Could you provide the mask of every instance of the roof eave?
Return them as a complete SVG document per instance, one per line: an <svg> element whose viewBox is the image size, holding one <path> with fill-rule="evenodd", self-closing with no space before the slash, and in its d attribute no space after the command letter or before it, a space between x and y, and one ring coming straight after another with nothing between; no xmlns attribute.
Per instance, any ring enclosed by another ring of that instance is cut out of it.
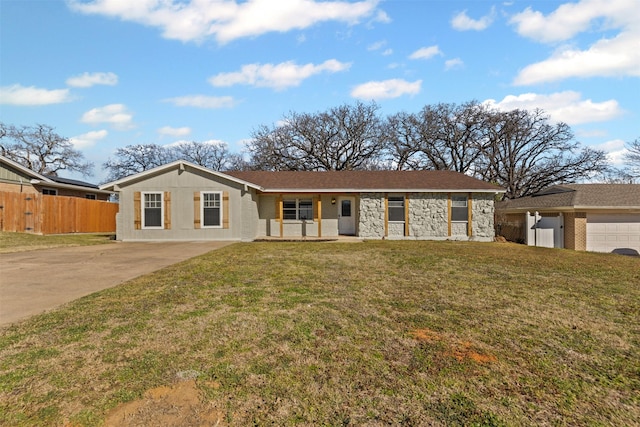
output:
<svg viewBox="0 0 640 427"><path fill-rule="evenodd" d="M54 181L28 168L23 165L8 158L0 155L0 160L5 163L22 172L38 180L44 181L48 183L52 183Z"/></svg>
<svg viewBox="0 0 640 427"><path fill-rule="evenodd" d="M30 181L31 184L36 185L52 188L66 189L85 192L91 193L102 194L111 194L112 191L103 190L99 188L91 187L80 186L68 184L58 183L54 181L49 181L43 182L40 180L34 180L36 179Z"/></svg>
<svg viewBox="0 0 640 427"><path fill-rule="evenodd" d="M529 211L532 212L536 211L555 212L564 212L568 211L571 212L593 210L611 210L640 211L640 205L636 206L603 206L581 205L576 206L563 206L543 207L541 206L515 207L497 208L500 210L511 212L525 212Z"/></svg>
<svg viewBox="0 0 640 427"><path fill-rule="evenodd" d="M262 190L262 187L250 182L242 180L233 176L220 172L215 171L183 160L179 160L123 178L107 183L100 186L100 189L104 190L119 191L122 184L126 184L127 182L140 180L146 177L161 173L166 170L169 170L176 167L182 169L186 166L203 172L209 174L258 190Z"/></svg>
<svg viewBox="0 0 640 427"><path fill-rule="evenodd" d="M362 193L366 192L377 193L405 193L410 192L433 193L489 193L496 194L505 193L505 190L497 189L445 189L423 188L323 188L267 188L260 190L264 193Z"/></svg>

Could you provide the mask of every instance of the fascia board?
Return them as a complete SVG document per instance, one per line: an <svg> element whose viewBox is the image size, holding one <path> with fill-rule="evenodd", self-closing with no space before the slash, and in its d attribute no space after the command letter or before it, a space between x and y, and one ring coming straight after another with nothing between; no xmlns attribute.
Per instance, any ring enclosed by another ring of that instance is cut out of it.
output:
<svg viewBox="0 0 640 427"><path fill-rule="evenodd" d="M28 168L23 165L3 156L0 156L0 160L10 166L40 181L45 181L46 183L50 183L54 182L54 181Z"/></svg>
<svg viewBox="0 0 640 427"><path fill-rule="evenodd" d="M234 177L220 172L214 171L205 167L194 164L186 161L179 160L145 171L108 183L101 185L99 189L117 191L115 188L121 188L123 184L133 181L138 181L147 177L155 175L174 168L183 168L186 166L214 176L259 190L263 190L260 186Z"/></svg>
<svg viewBox="0 0 640 427"><path fill-rule="evenodd" d="M369 189L355 188L316 189L311 188L307 189L299 188L271 188L260 190L264 193L408 193L412 192L425 193L494 193L494 194L505 193L506 190L494 189L435 189L423 188L397 189L399 188L389 189L382 188L378 189L374 188Z"/></svg>

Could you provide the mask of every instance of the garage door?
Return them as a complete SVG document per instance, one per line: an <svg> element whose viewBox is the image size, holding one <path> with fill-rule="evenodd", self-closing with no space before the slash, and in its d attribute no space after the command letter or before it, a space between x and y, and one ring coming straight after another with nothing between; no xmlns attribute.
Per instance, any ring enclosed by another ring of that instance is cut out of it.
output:
<svg viewBox="0 0 640 427"><path fill-rule="evenodd" d="M640 254L640 214L587 214L587 251L606 252L633 253L633 250Z"/></svg>

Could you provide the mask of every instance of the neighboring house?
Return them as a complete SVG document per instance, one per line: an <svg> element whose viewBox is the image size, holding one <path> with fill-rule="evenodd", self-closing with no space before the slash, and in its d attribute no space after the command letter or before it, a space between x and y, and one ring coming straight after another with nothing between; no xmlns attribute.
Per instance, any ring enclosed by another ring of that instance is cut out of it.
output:
<svg viewBox="0 0 640 427"><path fill-rule="evenodd" d="M75 180L67 179L49 175L43 175L33 171L22 165L3 156L0 156L0 192L21 193L36 193L47 195L78 197L95 200L108 200L112 192L100 190L97 185Z"/></svg>
<svg viewBox="0 0 640 427"><path fill-rule="evenodd" d="M497 218L496 223L497 233L503 235L510 240L525 242L531 245L601 252L640 253L640 184L568 184L554 186L531 196L501 202L496 205Z"/></svg>
<svg viewBox="0 0 640 427"><path fill-rule="evenodd" d="M288 171L276 172L252 171L218 172L183 161L178 161L103 185L101 189L119 193L120 210L117 220L117 240L235 240L250 241L264 237L287 238L311 237L332 238L341 235L351 235L369 239L412 239L493 241L494 235L494 197L505 190L453 171L359 171L305 172Z"/></svg>
<svg viewBox="0 0 640 427"><path fill-rule="evenodd" d="M0 156L0 231L46 234L104 232L111 233L115 232L115 221L118 205L107 201L112 193L101 189L96 185L80 181L39 174L8 158Z"/></svg>

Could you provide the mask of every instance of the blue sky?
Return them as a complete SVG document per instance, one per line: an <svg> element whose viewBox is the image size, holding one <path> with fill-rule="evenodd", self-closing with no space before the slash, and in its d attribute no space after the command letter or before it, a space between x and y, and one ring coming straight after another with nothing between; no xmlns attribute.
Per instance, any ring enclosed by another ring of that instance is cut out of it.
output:
<svg viewBox="0 0 640 427"><path fill-rule="evenodd" d="M178 141L225 142L233 152L241 152L253 129L276 123L290 112L318 112L344 104L375 100L384 116L402 111L417 112L426 104L458 103L474 100L490 103L497 108L542 108L555 120L567 122L582 144L608 151L614 163L619 163L625 143L640 137L640 0L521 1L497 2L485 0L371 0L349 1L279 0L68 0L0 0L0 121L15 125L47 124L66 137L96 165L90 181L99 182L107 175L100 165L120 147L132 144L170 144Z"/></svg>

